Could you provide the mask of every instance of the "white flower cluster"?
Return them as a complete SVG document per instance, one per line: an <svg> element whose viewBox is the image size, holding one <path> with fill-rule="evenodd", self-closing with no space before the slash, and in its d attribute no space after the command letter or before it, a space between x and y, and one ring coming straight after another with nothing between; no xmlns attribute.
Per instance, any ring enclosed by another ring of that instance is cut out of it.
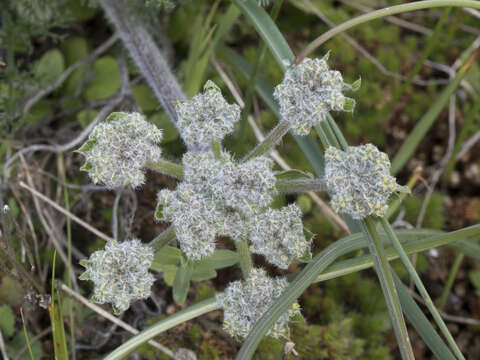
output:
<svg viewBox="0 0 480 360"><path fill-rule="evenodd" d="M85 165L81 169L87 171L94 183L100 182L112 188L123 185L140 186L145 180L143 169L148 161L157 162L161 157L161 149L158 145L162 139L162 132L154 125L147 122L140 113L112 113L105 121L97 125L90 134L89 139L78 151L84 155L86 159Z"/></svg>
<svg viewBox="0 0 480 360"><path fill-rule="evenodd" d="M268 261L282 269L287 269L293 260L311 256L310 248L311 240L306 238L303 230L302 215L300 208L295 204L291 204L279 210L269 209L265 212L256 216L252 222L251 227L250 239L252 244L251 249L252 252L264 255Z"/></svg>
<svg viewBox="0 0 480 360"><path fill-rule="evenodd" d="M217 302L224 310L224 329L230 334L235 337L243 338L247 337L252 328L274 301L281 295L288 285L288 281L284 278L270 278L263 269L252 268L249 276L246 280L230 282L224 293L217 295ZM288 338L289 334L288 323L292 317L300 313L300 306L295 302L288 311L282 314L266 335L276 338Z"/></svg>
<svg viewBox="0 0 480 360"><path fill-rule="evenodd" d="M191 144L210 144L214 141L220 142L226 135L233 132L235 124L240 118L240 107L235 104L229 104L223 97L219 88L210 80L204 85L204 92L195 96L190 100L183 101L176 104L176 109L178 116L178 122L184 141Z"/></svg>
<svg viewBox="0 0 480 360"><path fill-rule="evenodd" d="M250 216L260 212L269 205L275 192L275 184L276 180L272 170L273 163L270 159L263 157L255 158L245 163L239 164L235 163L230 154L222 152L219 159L215 158L214 154L210 152L198 153L188 152L183 156L184 174L184 180L174 191L166 189L161 190L158 195L158 203L162 210L157 219L172 222L182 250L190 260L199 260L212 254L215 248L215 235L231 236L234 240L245 239L248 235L248 227L245 223Z"/></svg>
<svg viewBox="0 0 480 360"><path fill-rule="evenodd" d="M325 153L325 180L331 196L331 205L335 211L349 214L355 219L362 219L370 215L375 215L381 217L385 215L388 209L388 199L394 193L408 191L408 188L398 185L395 178L390 175L390 162L387 154L380 152L373 144L369 144L348 148L345 152L330 146Z"/></svg>
<svg viewBox="0 0 480 360"><path fill-rule="evenodd" d="M283 120L290 122L294 132L299 135L308 135L312 127L325 119L327 114L331 111L352 111L355 103L353 99L348 98L343 95L342 90L353 87L344 83L341 73L337 71L330 70L326 61L328 57L328 55L321 59L313 59L307 58L302 61L298 66L287 69L282 83L275 87L274 96L280 104L280 113Z"/></svg>
<svg viewBox="0 0 480 360"><path fill-rule="evenodd" d="M94 293L92 297L93 301L101 304L106 303L112 303L115 313L118 314L126 310L134 300L146 298L151 295L151 287L154 281L153 275L148 271L152 263L154 256L153 250L150 246L142 244L140 240L136 239L131 240L119 243L115 241L111 241L107 243L105 249L94 252L87 261L82 261L81 264L86 267L86 271L80 276L80 279L93 281L94 285Z"/></svg>

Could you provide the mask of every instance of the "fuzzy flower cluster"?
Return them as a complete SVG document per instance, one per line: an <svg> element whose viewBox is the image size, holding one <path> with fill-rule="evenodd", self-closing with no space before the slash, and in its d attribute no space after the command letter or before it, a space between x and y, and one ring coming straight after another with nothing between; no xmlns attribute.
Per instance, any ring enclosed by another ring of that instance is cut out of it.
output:
<svg viewBox="0 0 480 360"><path fill-rule="evenodd" d="M251 251L265 256L268 262L273 264L282 269L287 269L293 260L311 256L310 248L311 240L306 238L303 230L302 213L299 207L295 204L291 204L279 210L273 209L269 209L265 212L255 217L254 221L252 221L250 237L251 243Z"/></svg>
<svg viewBox="0 0 480 360"><path fill-rule="evenodd" d="M298 66L287 69L283 82L275 87L274 96L279 103L281 116L284 121L289 121L294 132L299 135L308 135L312 127L316 124L324 120L330 111L353 111L355 101L344 96L342 92L345 88L352 89L352 87L344 82L341 73L337 71L330 70L327 63L328 55L321 59L315 59L305 58Z"/></svg>
<svg viewBox="0 0 480 360"><path fill-rule="evenodd" d="M242 338L247 337L253 327L274 301L281 295L288 285L288 281L284 278L270 278L263 269L253 268L246 280L230 282L224 293L217 295L217 302L224 310L224 329L231 335L235 337ZM289 334L288 322L296 315L300 315L300 306L295 302L288 311L282 314L266 335L276 338L288 338Z"/></svg>
<svg viewBox="0 0 480 360"><path fill-rule="evenodd" d="M182 136L187 143L196 144L210 144L214 141L219 142L228 134L233 132L235 124L240 118L240 107L235 104L229 104L223 97L219 88L210 80L204 85L204 92L195 96L190 100L183 101L176 104L176 110L179 118L178 124L181 130Z"/></svg>
<svg viewBox="0 0 480 360"><path fill-rule="evenodd" d="M247 162L240 164L235 163L230 154L223 151L218 159L210 152L196 153L188 152L183 156L184 174L184 180L174 191L166 189L161 190L158 194L158 204L162 211L156 215L158 220L163 220L172 222L182 250L190 260L199 260L212 254L215 248L215 236L220 235L230 236L234 239L245 239L248 235L247 219L254 214L259 213L270 204L275 193L275 184L276 180L272 168L273 164L270 159L263 157L255 158Z"/></svg>
<svg viewBox="0 0 480 360"><path fill-rule="evenodd" d="M153 275L148 271L152 263L154 256L153 250L150 246L142 244L137 238L129 241L121 242L111 241L107 243L105 249L97 251L91 254L89 260L80 262L87 269L79 278L83 280L91 280L94 284L94 293L91 299L97 303L112 303L116 315L129 308L131 302L140 299L147 298L151 293L151 287L154 281Z"/></svg>
<svg viewBox="0 0 480 360"><path fill-rule="evenodd" d="M345 152L330 146L325 153L325 180L331 196L331 205L335 211L349 214L355 219L362 219L370 215L375 215L381 217L385 215L388 209L388 199L394 193L408 191L408 188L398 185L395 178L390 175L390 162L387 154L380 152L373 144L369 144L348 148Z"/></svg>
<svg viewBox="0 0 480 360"><path fill-rule="evenodd" d="M105 121L97 125L90 134L89 139L78 151L85 156L86 162L81 169L87 171L94 183L103 183L109 187L113 188L123 185L140 186L146 181L143 169L149 161L154 162L161 158L161 149L158 145L162 139L162 132L154 125L147 122L140 113L112 113Z"/></svg>

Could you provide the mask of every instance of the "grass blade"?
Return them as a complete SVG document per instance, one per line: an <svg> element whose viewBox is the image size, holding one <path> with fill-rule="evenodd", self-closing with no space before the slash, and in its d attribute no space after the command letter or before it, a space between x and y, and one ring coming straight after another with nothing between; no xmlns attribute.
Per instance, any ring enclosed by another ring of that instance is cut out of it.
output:
<svg viewBox="0 0 480 360"><path fill-rule="evenodd" d="M284 71L291 63L295 57L289 46L273 21L263 8L258 5L256 1L252 0L233 0L233 3L247 16L271 51L277 62L282 68Z"/></svg>
<svg viewBox="0 0 480 360"><path fill-rule="evenodd" d="M390 225L386 219L382 218L381 220L383 228L401 259L402 262L409 273L422 297L424 300L427 307L432 315L440 330L447 340L448 343L458 359L466 360L455 342L446 325L440 315L427 291L424 286L418 274L413 266Z"/></svg>
<svg viewBox="0 0 480 360"><path fill-rule="evenodd" d="M458 72L455 77L440 94L424 116L420 120L400 148L392 161L391 171L394 176L403 167L413 154L440 113L449 101L450 97L455 91L460 84L460 83L466 75L471 63L467 61L467 62Z"/></svg>
<svg viewBox="0 0 480 360"><path fill-rule="evenodd" d="M367 217L362 223L364 232L369 241L369 249L373 259L375 268L386 302L402 358L403 359L415 359L403 315L400 303L393 278L393 272L387 259L383 245L377 233L375 224L373 219Z"/></svg>
<svg viewBox="0 0 480 360"><path fill-rule="evenodd" d="M406 316L415 328L424 341L434 354L439 360L455 360L455 359L450 350L445 344L442 339L437 333L421 310L410 295L407 288L398 277L394 275L395 286L396 286L401 304Z"/></svg>

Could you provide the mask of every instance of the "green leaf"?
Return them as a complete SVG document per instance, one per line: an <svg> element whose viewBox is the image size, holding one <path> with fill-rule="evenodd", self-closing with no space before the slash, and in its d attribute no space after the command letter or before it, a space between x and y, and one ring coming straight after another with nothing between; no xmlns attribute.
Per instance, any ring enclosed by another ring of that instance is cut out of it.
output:
<svg viewBox="0 0 480 360"><path fill-rule="evenodd" d="M347 112L352 112L354 110L356 103L356 101L355 100L351 98L345 97L345 101L344 105L343 110Z"/></svg>
<svg viewBox="0 0 480 360"><path fill-rule="evenodd" d="M212 269L219 269L232 266L239 262L239 257L238 253L230 250L219 249L221 250L215 250L213 254L209 257L200 261L195 265L199 266L203 266L208 267Z"/></svg>
<svg viewBox="0 0 480 360"><path fill-rule="evenodd" d="M55 81L62 73L65 69L65 61L63 55L60 50L55 48L50 50L43 54L39 61L35 64L35 77L42 83L51 83Z"/></svg>
<svg viewBox="0 0 480 360"><path fill-rule="evenodd" d="M88 55L90 50L90 47L87 39L83 37L71 37L62 43L61 47L65 58L65 64L67 67L82 59Z"/></svg>
<svg viewBox="0 0 480 360"><path fill-rule="evenodd" d="M104 122L108 122L115 121L115 120L129 116L129 114L124 112L114 112L110 114L102 121Z"/></svg>
<svg viewBox="0 0 480 360"><path fill-rule="evenodd" d="M181 252L178 248L166 245L168 246L163 246L160 250L155 253L153 263L152 261L151 270L162 271L164 265L176 265L180 264L181 260Z"/></svg>
<svg viewBox="0 0 480 360"><path fill-rule="evenodd" d="M98 5L92 5L90 1L68 0L61 6L62 17L63 15L67 20L75 22L84 22L93 19L99 11Z"/></svg>
<svg viewBox="0 0 480 360"><path fill-rule="evenodd" d="M276 173L275 175L277 179L287 180L304 179L313 179L314 177L311 173L298 170L294 169L290 170L282 171Z"/></svg>
<svg viewBox="0 0 480 360"><path fill-rule="evenodd" d="M120 79L118 71L118 63L112 56L105 56L96 60L93 66L93 69L95 74L94 79L87 87L85 91L85 98L90 101L95 100L101 100L106 99L114 95L120 88Z"/></svg>
<svg viewBox="0 0 480 360"><path fill-rule="evenodd" d="M164 265L160 268L162 268L163 276L163 278L165 282L168 286L173 286L173 285L176 275L178 268L178 266L174 265Z"/></svg>
<svg viewBox="0 0 480 360"><path fill-rule="evenodd" d="M358 91L360 89L361 85L361 78L358 79L350 85L350 89L353 91Z"/></svg>
<svg viewBox="0 0 480 360"><path fill-rule="evenodd" d="M17 354L25 347L26 343L25 337L23 332L17 331L14 337L11 341L7 342L6 341L7 353L11 359L16 359ZM43 359L43 354L42 343L41 341L37 341L31 344L34 359ZM22 355L17 360L31 360L30 356L28 351L24 351ZM27 333L30 340L34 337L31 333Z"/></svg>
<svg viewBox="0 0 480 360"><path fill-rule="evenodd" d="M144 113L153 111L161 106L160 105L151 89L146 85L140 84L132 87L132 93L134 98L138 105Z"/></svg>
<svg viewBox="0 0 480 360"><path fill-rule="evenodd" d="M79 263L82 267L86 268L90 266L90 261L87 259L81 259L80 261L79 259Z"/></svg>
<svg viewBox="0 0 480 360"><path fill-rule="evenodd" d="M198 263L194 265L192 274L191 279L193 281L203 281L211 279L216 277L217 274L215 270L207 264L203 263Z"/></svg>
<svg viewBox="0 0 480 360"><path fill-rule="evenodd" d="M179 134L176 128L173 123L166 114L167 113L163 112L158 112L148 117L148 120L154 124L159 128L162 129L163 136L162 141L162 145L173 141L179 138Z"/></svg>
<svg viewBox="0 0 480 360"><path fill-rule="evenodd" d="M176 273L175 278L173 284L173 298L176 304L181 305L185 302L188 292L190 286L190 282L192 274L193 267L191 263L187 261L179 267Z"/></svg>
<svg viewBox="0 0 480 360"><path fill-rule="evenodd" d="M163 220L163 208L164 206L162 204L158 203L155 210L154 215L155 220L159 221L162 220Z"/></svg>
<svg viewBox="0 0 480 360"><path fill-rule="evenodd" d="M248 18L271 51L280 66L285 70L288 68L295 58L293 53L275 24L263 8L258 5L256 1L252 0L232 0Z"/></svg>
<svg viewBox="0 0 480 360"><path fill-rule="evenodd" d="M11 337L14 334L15 330L15 318L13 312L9 306L7 305L1 305L0 308L0 332L7 338Z"/></svg>
<svg viewBox="0 0 480 360"><path fill-rule="evenodd" d="M87 171L87 172L92 169L92 164L88 162L87 162L82 166L81 165L80 170L83 171Z"/></svg>
<svg viewBox="0 0 480 360"><path fill-rule="evenodd" d="M408 291L408 290L398 277L398 276L394 274L394 280L402 308L409 321L412 323L419 334L438 359L443 360L455 360L455 358L447 347L442 339L418 306L412 298Z"/></svg>

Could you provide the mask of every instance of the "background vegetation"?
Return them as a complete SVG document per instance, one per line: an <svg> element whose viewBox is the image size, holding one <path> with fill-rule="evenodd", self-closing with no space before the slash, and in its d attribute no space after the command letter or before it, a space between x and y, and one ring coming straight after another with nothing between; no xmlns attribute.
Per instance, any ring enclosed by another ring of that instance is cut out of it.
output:
<svg viewBox="0 0 480 360"><path fill-rule="evenodd" d="M89 284L75 280L82 269L77 262L105 244L101 234L134 235L148 241L167 226L153 221L154 199L159 188L176 186L171 178L149 173L149 184L139 189L113 192L92 184L79 169L83 161L74 142L95 118L116 109L123 111L140 111L164 131L164 151L168 159L178 160L185 148L172 124L122 45L96 1L58 0L0 0L0 205L8 205L10 211L2 212L0 251L0 331L6 352L10 359L53 358L53 354L66 353L73 359L99 359L132 335L97 311L78 301L78 295L89 297ZM480 218L480 100L480 70L477 55L480 44L480 13L475 10L448 8L413 12L370 22L331 40L314 53L319 57L330 51L330 66L341 71L348 83L362 77L362 86L355 96L358 104L353 115L342 113L335 117L351 145L372 142L393 157L412 129L430 109L463 64L459 57L469 50L468 72L438 115L411 158L397 175L401 185L414 178L413 196L407 197L392 218L396 228L422 227L450 231L478 223ZM229 1L188 0L176 2L127 0L131 15L141 17L169 62L188 97L198 92L208 78L218 84L230 102L250 99L249 81L238 68L238 55L252 65L263 55L258 72L266 84L278 85L284 74L268 51L263 52L258 34L246 19L232 12ZM291 335L301 359L397 359L394 338L382 294L373 271L369 270L310 286L300 299L306 321L295 324ZM440 248L415 256L416 266L433 298L438 302L448 325L464 354L470 359L480 358L480 253L476 247L466 254L449 248ZM339 24L366 11L405 1L333 1L287 0L282 5L276 22L295 54L334 24ZM190 349L200 359L233 359L240 345L221 330L221 311L216 311L167 331L155 340L173 350ZM173 281L172 268L160 268L152 299L134 304L120 319L138 330L182 308L173 303L170 285ZM315 234L314 251L319 251L346 234L326 217L315 200L307 195L277 197L278 207L294 201L301 207L307 227ZM207 298L240 275L240 269L217 270L215 278L192 283L186 306ZM293 138L288 135L278 149L285 162L301 170L315 172ZM259 94L251 96L251 112L259 130L265 134L278 121ZM246 118L232 140L224 143L240 157L258 141ZM271 339L263 341L256 355L257 359L276 359L284 344ZM434 357L414 331L410 331L417 359L430 359ZM169 357L148 344L138 349L136 358L161 359ZM408 283L408 275L401 265L393 262L395 270ZM52 331L72 345L69 349L53 340ZM217 36L230 20L235 22L223 36ZM229 241L219 240L219 248L231 248ZM255 261L272 270L259 256ZM74 299L64 289L74 289ZM52 294L58 302L49 306Z"/></svg>

